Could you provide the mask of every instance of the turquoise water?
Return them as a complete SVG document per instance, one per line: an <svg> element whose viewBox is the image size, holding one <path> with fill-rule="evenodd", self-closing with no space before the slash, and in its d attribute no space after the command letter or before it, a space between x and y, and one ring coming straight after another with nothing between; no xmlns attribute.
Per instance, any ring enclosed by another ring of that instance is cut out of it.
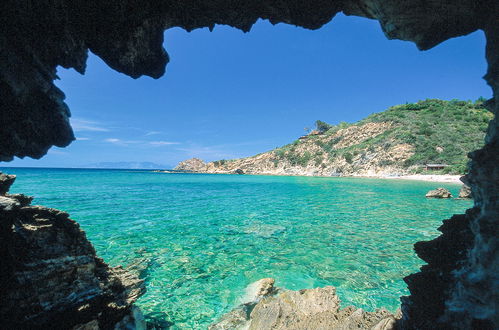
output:
<svg viewBox="0 0 499 330"><path fill-rule="evenodd" d="M418 270L422 263L413 252L412 246L415 241L432 239L438 235L436 229L442 220L471 206L470 201L425 199L424 195L430 189L443 186L456 195L460 185L407 181L368 179L182 174L171 174L118 170L32 169L3 169L4 172L19 175L12 191L36 196L34 203L65 210L80 223L99 254L111 265L126 265L145 257L149 266L144 274L148 292L137 302L147 317L170 321L176 329L203 328L236 305L248 284L265 277L275 277L278 286L290 289L298 289L329 285L337 286L343 306L351 304L370 310L383 306L393 311L399 306L399 297L408 293L402 278Z"/></svg>

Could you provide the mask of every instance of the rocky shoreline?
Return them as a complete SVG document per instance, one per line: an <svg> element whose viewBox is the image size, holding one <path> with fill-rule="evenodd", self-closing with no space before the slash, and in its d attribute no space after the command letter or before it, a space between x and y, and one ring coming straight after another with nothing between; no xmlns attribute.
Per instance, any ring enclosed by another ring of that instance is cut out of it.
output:
<svg viewBox="0 0 499 330"><path fill-rule="evenodd" d="M0 173L0 253L2 264L0 271L0 316L2 329L48 329L52 328L65 329L145 329L145 322L134 302L145 293L145 285L143 280L139 279L138 274L122 267L110 267L102 259L97 256L94 248L77 222L69 218L68 214L62 211L41 206L31 205L33 197L20 194L7 194L16 177Z"/></svg>
<svg viewBox="0 0 499 330"><path fill-rule="evenodd" d="M241 304L221 317L218 321L210 326L209 330L247 329L251 330L266 329L296 330L303 329L363 329L388 330L395 329L401 317L400 310L395 315L384 309L379 309L374 312L369 312L350 306L340 309L340 300L334 287L328 286L321 288L307 289L295 291L274 287L275 280L271 278L264 278L248 286L249 293Z"/></svg>
<svg viewBox="0 0 499 330"><path fill-rule="evenodd" d="M202 160L198 158L192 158L181 162L172 170L160 170L154 172L167 173L193 173L216 174L236 174L259 175L284 176L326 177L346 177L365 178L388 179L410 180L432 182L463 184L461 175L437 174L401 174L397 172L367 173L350 173L331 175L326 175L304 169L300 170L299 169L287 170L283 169L271 172L255 170L245 171L239 168L228 171L229 170L215 170L209 165L213 163L206 163Z"/></svg>

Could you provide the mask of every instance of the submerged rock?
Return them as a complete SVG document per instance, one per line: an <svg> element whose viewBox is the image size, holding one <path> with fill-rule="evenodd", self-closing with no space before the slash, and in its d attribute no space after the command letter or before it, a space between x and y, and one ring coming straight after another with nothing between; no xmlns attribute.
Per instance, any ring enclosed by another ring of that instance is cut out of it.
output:
<svg viewBox="0 0 499 330"><path fill-rule="evenodd" d="M0 269L0 318L3 328L10 329L44 328L81 329L100 329L113 328L117 325L125 329L127 325L134 328L141 327L136 318L140 313L133 309L133 304L145 291L144 282L135 274L121 267L110 267L101 259L97 257L94 249L77 223L71 219L67 213L44 207L30 205L32 198L21 194L10 195L6 193L0 199L0 258L2 265ZM9 186L13 183L13 179L9 178Z"/></svg>
<svg viewBox="0 0 499 330"><path fill-rule="evenodd" d="M244 303L225 315L216 323L210 326L210 330L233 329L251 329L255 330L268 329L369 329L387 330L393 329L398 318L384 309L380 309L375 312L366 312L351 306L340 310L340 300L334 287L329 286L322 288L308 289L297 291L278 289L274 288L274 279L264 279L250 285L249 287L255 286L260 288L259 293L256 300Z"/></svg>
<svg viewBox="0 0 499 330"><path fill-rule="evenodd" d="M460 189L458 198L468 199L472 199L472 196L471 189L468 185L464 184Z"/></svg>
<svg viewBox="0 0 499 330"><path fill-rule="evenodd" d="M453 197L449 190L448 190L444 188L438 188L434 190L430 190L426 195L426 197L431 198L451 198Z"/></svg>

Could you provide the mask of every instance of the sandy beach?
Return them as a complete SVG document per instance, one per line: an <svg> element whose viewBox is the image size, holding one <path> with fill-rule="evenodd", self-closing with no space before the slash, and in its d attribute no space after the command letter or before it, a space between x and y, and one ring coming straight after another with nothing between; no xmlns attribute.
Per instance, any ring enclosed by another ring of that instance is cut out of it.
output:
<svg viewBox="0 0 499 330"><path fill-rule="evenodd" d="M415 180L432 182L453 183L459 184L463 184L460 180L461 175L431 175L417 174L412 174L414 175L391 176L381 176L380 178L392 179Z"/></svg>

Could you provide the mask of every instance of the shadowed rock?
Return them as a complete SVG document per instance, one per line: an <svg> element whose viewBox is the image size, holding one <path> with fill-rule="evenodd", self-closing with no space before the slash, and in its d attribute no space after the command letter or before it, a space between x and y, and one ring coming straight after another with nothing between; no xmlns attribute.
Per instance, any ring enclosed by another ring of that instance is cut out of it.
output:
<svg viewBox="0 0 499 330"><path fill-rule="evenodd" d="M101 259L97 257L94 249L77 223L69 218L67 213L40 206L31 206L32 197L19 194L0 196L0 258L2 265L0 269L0 317L2 329L23 329L54 328L67 329L80 326L87 329L105 329L114 327L116 324L135 323L135 316L139 314L132 309L133 304L145 291L144 283L134 274L120 267L110 267Z"/></svg>
<svg viewBox="0 0 499 330"><path fill-rule="evenodd" d="M472 197L472 195L471 188L465 184L460 188L458 197L464 199L471 199Z"/></svg>
<svg viewBox="0 0 499 330"><path fill-rule="evenodd" d="M9 191L10 187L14 182L16 178L16 176L14 175L8 175L1 172L0 173L0 195L4 195Z"/></svg>

